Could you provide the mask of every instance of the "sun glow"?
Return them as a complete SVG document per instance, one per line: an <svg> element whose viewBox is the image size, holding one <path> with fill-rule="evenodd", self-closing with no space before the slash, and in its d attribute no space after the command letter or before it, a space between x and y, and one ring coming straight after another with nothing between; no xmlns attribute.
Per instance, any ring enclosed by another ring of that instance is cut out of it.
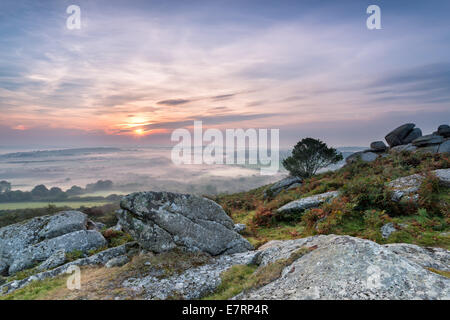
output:
<svg viewBox="0 0 450 320"><path fill-rule="evenodd" d="M144 134L145 133L143 129L135 129L134 132L136 135L140 135L139 136Z"/></svg>

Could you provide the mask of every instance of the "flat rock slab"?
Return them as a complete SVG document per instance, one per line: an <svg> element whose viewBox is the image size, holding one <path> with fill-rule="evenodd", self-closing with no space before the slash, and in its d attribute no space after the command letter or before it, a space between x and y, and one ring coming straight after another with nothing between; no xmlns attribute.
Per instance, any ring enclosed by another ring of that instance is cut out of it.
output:
<svg viewBox="0 0 450 320"><path fill-rule="evenodd" d="M284 241L264 250L260 253L262 262L266 261L275 261L279 258L288 257L293 251L303 246L312 247L316 249L302 256L284 269L280 278L260 288L238 295L233 299L251 299L264 300L268 299L293 300L326 299L341 300L391 299L395 300L404 299L450 299L450 279L429 271L416 262L374 242L368 240L345 236L327 235L289 241ZM446 260L450 253L445 250Z"/></svg>
<svg viewBox="0 0 450 320"><path fill-rule="evenodd" d="M389 152L398 152L407 151L412 152L417 150L418 148L410 143L408 144L398 145L391 148L390 148Z"/></svg>
<svg viewBox="0 0 450 320"><path fill-rule="evenodd" d="M249 242L234 230L234 224L232 220L224 211L221 206L211 200L198 196L165 192L139 192L125 196L121 202L121 209L117 213L120 225L129 233L145 248L154 252L160 252L167 251L176 247L181 247L193 251L203 251L212 255L229 254L247 251L253 248Z"/></svg>
<svg viewBox="0 0 450 320"><path fill-rule="evenodd" d="M393 190L392 199L394 201L399 201L402 199L410 199L417 200L417 193L424 179L424 176L419 174L416 174L408 176L399 178L392 181L387 184ZM448 169L439 169L431 171L439 180L439 184L446 187L450 187L450 168Z"/></svg>
<svg viewBox="0 0 450 320"><path fill-rule="evenodd" d="M346 158L346 163L349 164L359 160L365 162L371 162L375 161L378 157L379 155L376 153L366 150L367 151L362 151L356 152L352 154Z"/></svg>
<svg viewBox="0 0 450 320"><path fill-rule="evenodd" d="M446 271L450 271L450 256L449 251L441 248L423 247L411 244L399 243L390 244L384 245L384 247L395 253L408 259L420 265L425 268L433 268L437 270Z"/></svg>
<svg viewBox="0 0 450 320"><path fill-rule="evenodd" d="M37 263L45 261L54 254L59 251L63 250L66 252L80 251L81 253L85 254L92 250L100 249L107 246L107 242L100 232L93 230L80 230L40 242L39 243L28 247L22 250L16 257L9 269L9 273L13 274L17 272L31 267Z"/></svg>
<svg viewBox="0 0 450 320"><path fill-rule="evenodd" d="M270 195L275 196L281 192L281 191L290 189L291 188L301 186L302 180L302 178L289 176L277 182L267 189L264 193L264 197L266 198Z"/></svg>
<svg viewBox="0 0 450 320"><path fill-rule="evenodd" d="M444 140L444 138L442 136L438 135L424 135L426 136L422 136L412 141L412 144L419 147L434 144L439 144L443 142Z"/></svg>
<svg viewBox="0 0 450 320"><path fill-rule="evenodd" d="M329 200L338 196L340 192L336 191L331 191L325 193L312 196L303 198L290 202L283 206L278 209L277 212L282 213L282 212L295 211L301 212L307 209L319 207L323 203Z"/></svg>

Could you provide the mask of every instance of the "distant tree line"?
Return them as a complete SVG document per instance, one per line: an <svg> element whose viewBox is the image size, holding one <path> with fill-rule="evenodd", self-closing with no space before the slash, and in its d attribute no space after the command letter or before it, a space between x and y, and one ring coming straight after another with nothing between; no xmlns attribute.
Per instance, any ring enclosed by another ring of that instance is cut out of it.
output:
<svg viewBox="0 0 450 320"><path fill-rule="evenodd" d="M38 201L63 201L69 199L75 201L80 200L80 196L84 194L99 191L103 191L112 190L113 186L113 182L109 180L100 180L95 183L89 184L84 189L78 186L73 186L69 189L65 191L58 187L53 187L49 189L44 185L37 185L30 191L11 190L11 183L4 181L0 181L0 202L15 202ZM83 197L82 199L87 201L102 200L116 200L120 197L116 195L111 195L107 197L94 196L96 197Z"/></svg>

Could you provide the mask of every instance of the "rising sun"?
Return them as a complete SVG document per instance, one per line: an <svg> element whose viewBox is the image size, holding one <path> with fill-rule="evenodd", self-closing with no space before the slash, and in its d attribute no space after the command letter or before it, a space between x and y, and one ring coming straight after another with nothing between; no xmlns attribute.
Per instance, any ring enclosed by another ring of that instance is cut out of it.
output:
<svg viewBox="0 0 450 320"><path fill-rule="evenodd" d="M143 135L144 134L144 130L142 129L138 129L134 130L135 134L138 135Z"/></svg>

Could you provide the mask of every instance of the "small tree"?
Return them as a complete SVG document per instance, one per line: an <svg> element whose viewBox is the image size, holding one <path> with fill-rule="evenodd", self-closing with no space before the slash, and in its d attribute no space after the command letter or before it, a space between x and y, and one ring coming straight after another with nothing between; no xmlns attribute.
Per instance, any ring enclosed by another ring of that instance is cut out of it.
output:
<svg viewBox="0 0 450 320"><path fill-rule="evenodd" d="M325 143L320 140L311 138L304 138L295 145L291 156L283 160L283 166L289 171L292 176L297 176L301 178L308 178L314 175L319 169L324 168L330 165L338 162L343 159L342 155L333 148L329 148Z"/></svg>
<svg viewBox="0 0 450 320"><path fill-rule="evenodd" d="M3 180L4 181L0 181L0 193L9 192L11 191L11 183L7 181Z"/></svg>

